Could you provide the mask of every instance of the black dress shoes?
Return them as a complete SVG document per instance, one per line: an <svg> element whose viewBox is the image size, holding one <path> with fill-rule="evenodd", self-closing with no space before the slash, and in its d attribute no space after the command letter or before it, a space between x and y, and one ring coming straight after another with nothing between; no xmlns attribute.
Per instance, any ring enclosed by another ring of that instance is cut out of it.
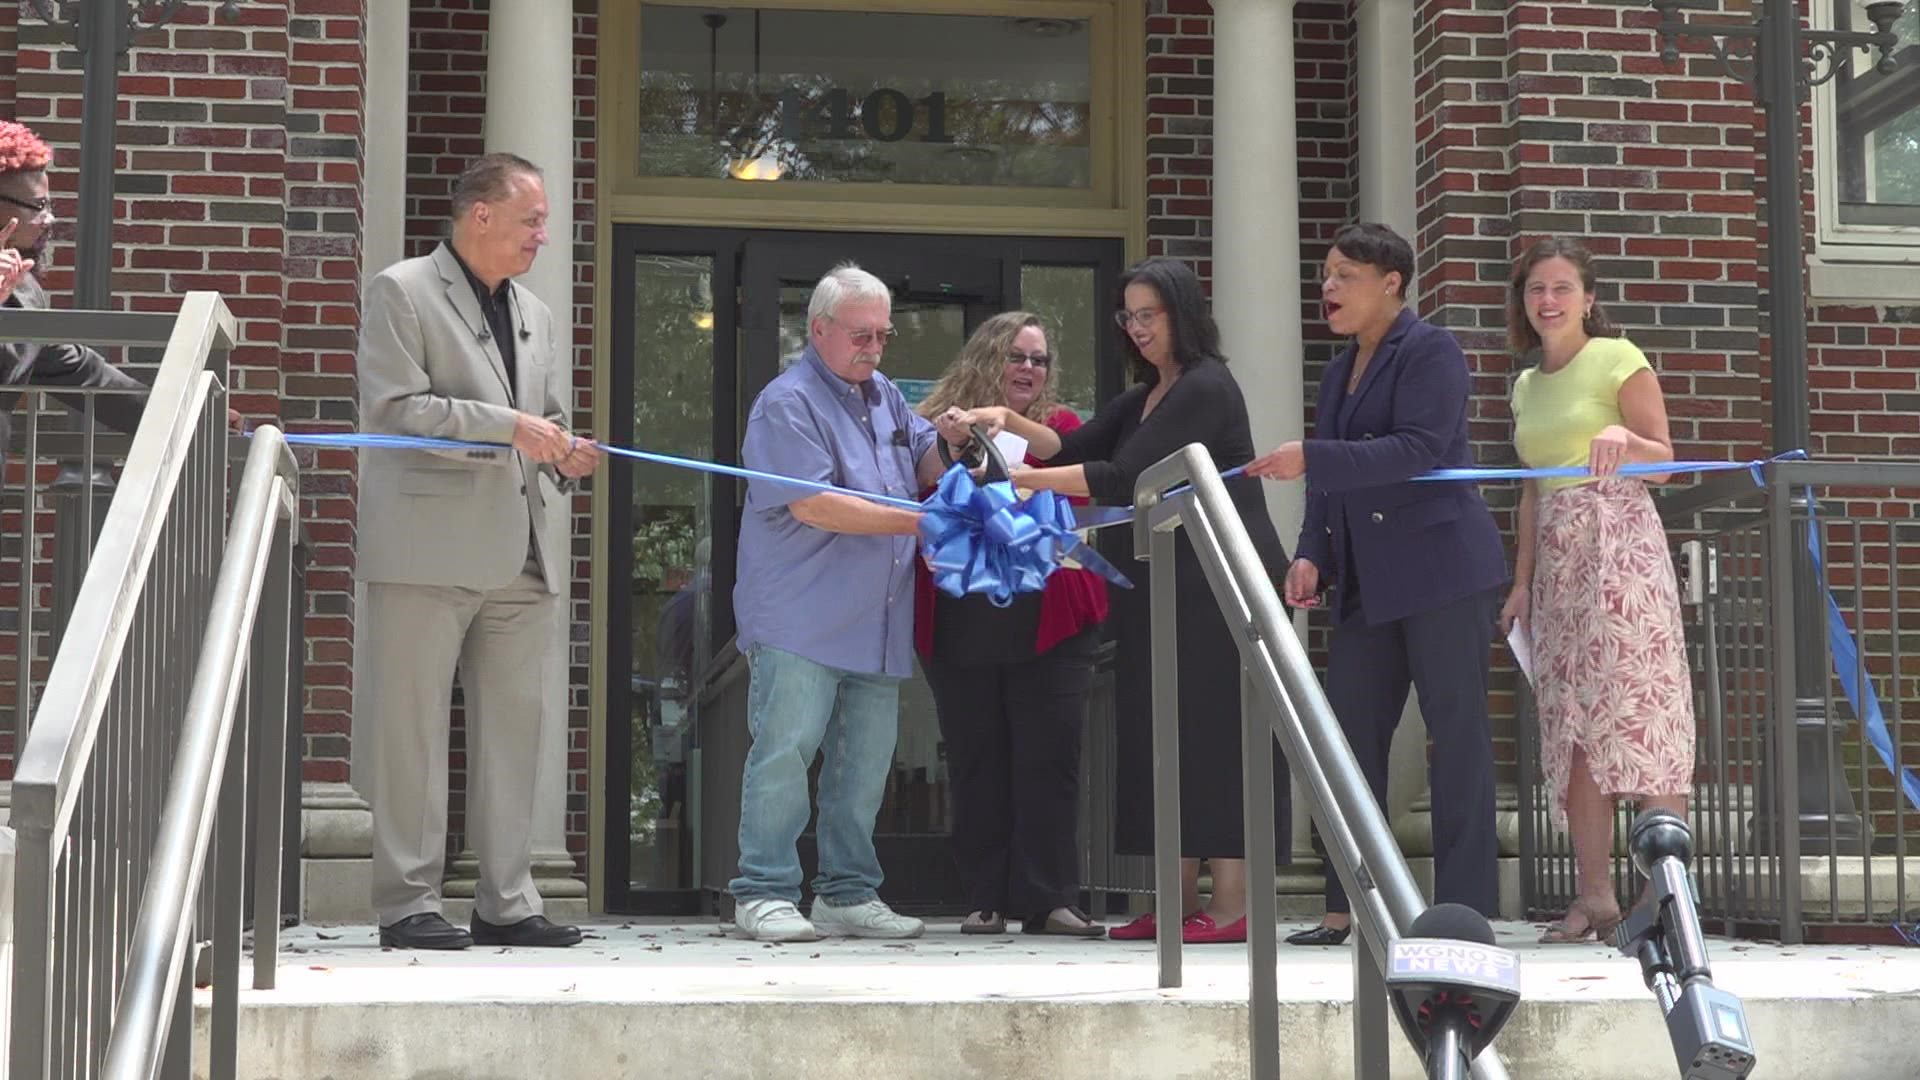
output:
<svg viewBox="0 0 1920 1080"><path fill-rule="evenodd" d="M1337 928L1321 925L1309 929L1291 934L1285 939L1288 944L1299 946L1339 946L1348 941L1352 927Z"/></svg>
<svg viewBox="0 0 1920 1080"><path fill-rule="evenodd" d="M461 950L469 948L474 942L469 933L448 923L439 913L427 912L407 917L389 926L382 926L378 932L381 947L430 950Z"/></svg>
<svg viewBox="0 0 1920 1080"><path fill-rule="evenodd" d="M542 915L530 916L512 924L500 925L487 922L475 914L471 921L472 940L477 944L492 946L537 947L565 947L577 944L583 939L578 927L552 923Z"/></svg>

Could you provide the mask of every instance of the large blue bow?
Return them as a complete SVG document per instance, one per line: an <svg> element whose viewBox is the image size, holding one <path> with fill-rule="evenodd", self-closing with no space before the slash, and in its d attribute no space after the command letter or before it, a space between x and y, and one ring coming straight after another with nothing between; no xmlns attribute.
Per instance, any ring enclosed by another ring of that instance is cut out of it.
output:
<svg viewBox="0 0 1920 1080"><path fill-rule="evenodd" d="M1129 580L1076 536L1073 512L1068 500L1050 491L1039 491L1022 501L1008 480L978 484L963 465L952 466L922 506L923 514L919 527L923 550L937 587L956 598L971 593L985 594L995 606L1006 607L1016 593L1039 592L1064 557L1070 557L1122 588L1132 588Z"/></svg>

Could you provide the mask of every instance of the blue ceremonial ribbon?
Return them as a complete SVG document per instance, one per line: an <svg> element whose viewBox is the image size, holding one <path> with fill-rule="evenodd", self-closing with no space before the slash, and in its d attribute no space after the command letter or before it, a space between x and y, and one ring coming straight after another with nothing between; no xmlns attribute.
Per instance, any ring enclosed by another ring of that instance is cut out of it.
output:
<svg viewBox="0 0 1920 1080"><path fill-rule="evenodd" d="M923 504L919 527L924 553L936 586L954 597L980 592L999 608L1010 604L1015 593L1039 591L1063 558L1070 558L1122 588L1132 588L1131 581L1077 537L1073 509L1066 498L1042 489L1022 501L1009 480L978 483L964 467L956 465L944 475L931 496Z"/></svg>
<svg viewBox="0 0 1920 1080"><path fill-rule="evenodd" d="M708 473L769 482L810 491L838 493L923 514L919 532L937 584L952 595L984 592L998 607L1010 604L1013 593L1039 591L1063 558L1071 558L1121 588L1133 588L1130 580L1078 538L1072 508L1066 499L1046 490L1020 501L1009 482L977 485L963 466L956 465L944 475L933 495L923 502L701 460L605 444L595 444L609 455ZM330 448L364 448L465 451L478 448L505 449L505 444L379 433L286 433L288 445Z"/></svg>
<svg viewBox="0 0 1920 1080"><path fill-rule="evenodd" d="M705 461L639 450L596 442L598 448L609 455L740 478L764 480L802 489L851 495L884 505L918 511L922 504L909 499L839 487L834 485ZM283 440L290 445L350 449L367 448L436 450L511 449L507 444L377 433L286 433Z"/></svg>
<svg viewBox="0 0 1920 1080"><path fill-rule="evenodd" d="M1920 779L1898 762L1875 688L1863 671L1858 644L1831 589L1822 586L1827 606L1827 628L1832 666L1855 716L1859 719L1864 736L1900 787L1910 805L1920 811ZM1807 537L1815 578L1824 581L1815 504L1809 491Z"/></svg>

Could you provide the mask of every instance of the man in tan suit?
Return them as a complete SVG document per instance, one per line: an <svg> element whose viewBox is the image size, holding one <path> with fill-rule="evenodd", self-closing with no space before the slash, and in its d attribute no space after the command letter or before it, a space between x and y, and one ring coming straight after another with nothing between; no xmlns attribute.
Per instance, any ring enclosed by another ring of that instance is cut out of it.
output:
<svg viewBox="0 0 1920 1080"><path fill-rule="evenodd" d="M568 558L568 497L575 480L596 468L601 453L591 441L568 435L570 357L555 338L549 307L514 282L546 243L547 200L538 168L513 155L493 154L475 161L454 184L451 238L426 256L402 261L380 273L368 287L357 368L364 431L501 444L501 449L360 451L357 573L366 586L366 701L376 738L368 794L374 817L372 896L383 947L461 949L473 944L563 946L580 941L578 929L546 920L530 872L536 768L545 698L566 692L544 669ZM449 924L440 912L447 829L449 713L456 666L466 704L467 828L480 865L470 932Z"/></svg>

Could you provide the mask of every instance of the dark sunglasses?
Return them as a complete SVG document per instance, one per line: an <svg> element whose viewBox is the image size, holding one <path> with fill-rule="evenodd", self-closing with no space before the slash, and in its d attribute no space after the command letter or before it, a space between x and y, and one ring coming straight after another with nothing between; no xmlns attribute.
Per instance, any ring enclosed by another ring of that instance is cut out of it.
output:
<svg viewBox="0 0 1920 1080"><path fill-rule="evenodd" d="M1018 366L1023 364L1036 368L1045 369L1050 367L1052 357L1045 352L1029 354L1015 350L1010 350L1006 358L1008 364Z"/></svg>

